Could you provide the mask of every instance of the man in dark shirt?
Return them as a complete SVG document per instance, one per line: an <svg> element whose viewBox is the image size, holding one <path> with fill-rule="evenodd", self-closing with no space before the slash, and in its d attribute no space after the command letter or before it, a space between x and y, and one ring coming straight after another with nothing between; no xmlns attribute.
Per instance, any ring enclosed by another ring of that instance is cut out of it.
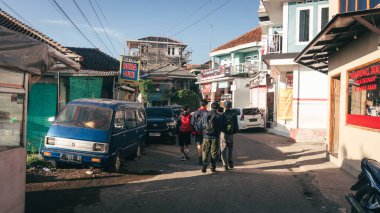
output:
<svg viewBox="0 0 380 213"><path fill-rule="evenodd" d="M228 170L228 168L232 168L234 167L233 163L233 159L232 155L233 151L233 134L237 133L238 131L238 125L237 116L235 112L236 111L231 110L232 104L229 100L224 103L226 109L223 115L224 119L226 123L223 127L220 139L221 154L221 158L223 163L224 170Z"/></svg>
<svg viewBox="0 0 380 213"><path fill-rule="evenodd" d="M202 173L205 173L208 165L208 157L211 152L211 172L216 172L216 162L219 148L219 144L220 134L223 127L225 123L223 117L219 114L217 110L219 109L219 104L215 102L211 103L211 111L203 117L203 147L202 158L203 162Z"/></svg>

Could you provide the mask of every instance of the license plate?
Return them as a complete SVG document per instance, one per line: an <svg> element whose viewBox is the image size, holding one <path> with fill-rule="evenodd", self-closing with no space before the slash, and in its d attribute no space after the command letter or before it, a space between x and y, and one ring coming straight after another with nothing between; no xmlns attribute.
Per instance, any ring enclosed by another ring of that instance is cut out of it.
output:
<svg viewBox="0 0 380 213"><path fill-rule="evenodd" d="M257 122L257 119L249 119L249 122Z"/></svg>
<svg viewBox="0 0 380 213"><path fill-rule="evenodd" d="M67 161L80 162L82 161L82 157L81 156L77 156L72 154L61 154L60 159L63 160Z"/></svg>
<svg viewBox="0 0 380 213"><path fill-rule="evenodd" d="M152 132L153 133L149 133L149 136L153 136L157 137L158 135L158 137L162 135L160 133L156 133Z"/></svg>

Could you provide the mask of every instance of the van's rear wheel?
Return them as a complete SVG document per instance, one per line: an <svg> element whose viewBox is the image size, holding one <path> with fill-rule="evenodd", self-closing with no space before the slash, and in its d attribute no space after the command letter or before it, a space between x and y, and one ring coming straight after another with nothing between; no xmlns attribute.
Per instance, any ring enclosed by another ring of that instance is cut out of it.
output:
<svg viewBox="0 0 380 213"><path fill-rule="evenodd" d="M121 153L122 152L119 152L115 154L115 155L110 162L108 169L109 171L117 173L120 171L122 165L123 159Z"/></svg>

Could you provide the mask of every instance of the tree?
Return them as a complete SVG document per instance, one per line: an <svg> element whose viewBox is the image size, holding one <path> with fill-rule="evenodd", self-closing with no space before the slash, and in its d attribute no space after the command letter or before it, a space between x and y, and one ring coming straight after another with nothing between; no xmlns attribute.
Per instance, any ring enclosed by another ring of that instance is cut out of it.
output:
<svg viewBox="0 0 380 213"><path fill-rule="evenodd" d="M187 105L190 107L190 111L195 111L199 106L200 98L198 94L193 91L186 89L182 90L180 90L175 93L177 94L173 97L172 101L177 104L180 105Z"/></svg>
<svg viewBox="0 0 380 213"><path fill-rule="evenodd" d="M139 85L139 89L142 97L143 103L146 103L148 94L155 91L155 84L150 80L140 80Z"/></svg>

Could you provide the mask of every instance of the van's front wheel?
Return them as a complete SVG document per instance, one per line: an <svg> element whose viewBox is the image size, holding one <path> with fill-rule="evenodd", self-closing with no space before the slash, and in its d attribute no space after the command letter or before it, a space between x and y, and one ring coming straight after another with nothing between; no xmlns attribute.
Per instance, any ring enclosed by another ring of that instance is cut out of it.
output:
<svg viewBox="0 0 380 213"><path fill-rule="evenodd" d="M109 171L112 172L118 173L120 171L122 164L123 161L121 160L123 159L121 153L119 152L115 154L115 155L110 162L108 168Z"/></svg>

